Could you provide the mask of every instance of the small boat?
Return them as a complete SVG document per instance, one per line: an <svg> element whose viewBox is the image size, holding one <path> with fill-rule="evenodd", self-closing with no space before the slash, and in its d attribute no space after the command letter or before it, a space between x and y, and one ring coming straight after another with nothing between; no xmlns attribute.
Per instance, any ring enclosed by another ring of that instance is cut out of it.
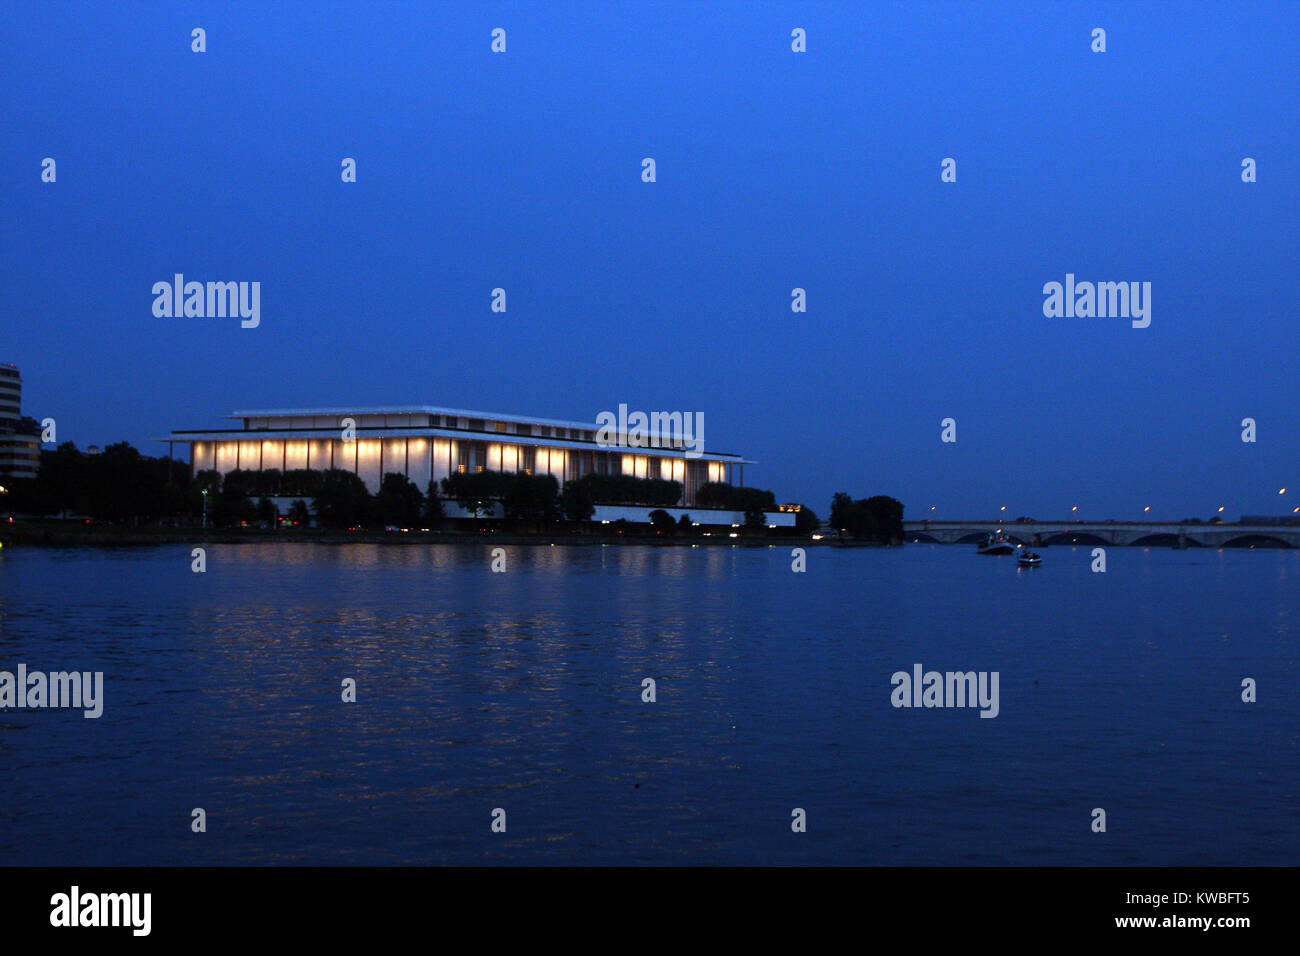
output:
<svg viewBox="0 0 1300 956"><path fill-rule="evenodd" d="M1021 567L1037 567L1041 565L1041 556L1034 552L1022 552L1018 557L1018 565Z"/></svg>
<svg viewBox="0 0 1300 956"><path fill-rule="evenodd" d="M1004 555L1013 553L1017 546L1001 532L989 533L984 543L978 545L978 554Z"/></svg>

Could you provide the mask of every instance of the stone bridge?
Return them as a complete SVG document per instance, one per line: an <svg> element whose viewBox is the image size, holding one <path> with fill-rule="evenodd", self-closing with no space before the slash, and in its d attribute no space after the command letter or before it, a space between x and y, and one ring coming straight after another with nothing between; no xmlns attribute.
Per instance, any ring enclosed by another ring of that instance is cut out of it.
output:
<svg viewBox="0 0 1300 956"><path fill-rule="evenodd" d="M923 520L904 522L905 539L910 542L978 544L991 532L1003 531L1006 536L1019 543L1039 545L1064 544L1134 545L1160 547L1300 547L1300 525L1258 525L1254 524L1096 521L1044 521L1020 522Z"/></svg>

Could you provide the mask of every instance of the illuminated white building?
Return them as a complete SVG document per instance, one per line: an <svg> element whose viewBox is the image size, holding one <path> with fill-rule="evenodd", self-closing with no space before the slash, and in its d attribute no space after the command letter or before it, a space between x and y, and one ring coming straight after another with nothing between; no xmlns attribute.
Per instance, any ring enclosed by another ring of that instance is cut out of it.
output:
<svg viewBox="0 0 1300 956"><path fill-rule="evenodd" d="M191 472L213 469L223 474L236 470L342 469L356 473L371 492L378 491L383 474L394 472L405 475L421 489L454 473L496 471L554 475L558 484L592 473L670 479L683 484L681 507L692 506L699 487L707 482L743 483L743 465L755 463L736 455L688 449L679 440L670 447L614 447L597 443L598 426L593 424L428 406L402 406L377 408L319 408L234 411L228 418L240 421L240 428L174 431L166 442L190 446ZM350 419L354 433L344 436Z"/></svg>

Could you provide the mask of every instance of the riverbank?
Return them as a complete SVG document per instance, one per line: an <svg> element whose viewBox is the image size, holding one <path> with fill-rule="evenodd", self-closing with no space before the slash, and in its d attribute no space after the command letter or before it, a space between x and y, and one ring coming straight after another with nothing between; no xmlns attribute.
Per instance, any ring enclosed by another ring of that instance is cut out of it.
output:
<svg viewBox="0 0 1300 956"><path fill-rule="evenodd" d="M4 526L0 531L0 543L5 547L36 547L131 546L173 544L209 545L214 544L292 543L342 545L359 543L400 545L455 544L602 546L608 545L794 547L829 545L828 540L814 541L807 537L750 535L704 534L658 535L652 533L567 531L530 533L510 532L416 531L338 531L315 529L266 529L254 528L222 530L166 527L143 527L133 528L51 521L28 521Z"/></svg>

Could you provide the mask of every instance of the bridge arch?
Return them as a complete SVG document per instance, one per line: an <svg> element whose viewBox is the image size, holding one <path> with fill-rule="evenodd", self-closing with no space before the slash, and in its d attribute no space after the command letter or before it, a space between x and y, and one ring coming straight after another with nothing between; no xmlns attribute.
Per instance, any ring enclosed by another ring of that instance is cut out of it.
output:
<svg viewBox="0 0 1300 956"><path fill-rule="evenodd" d="M1229 548L1274 547L1288 548L1293 547L1284 540L1275 536L1264 534L1248 534L1236 536L1221 543L1218 547Z"/></svg>
<svg viewBox="0 0 1300 956"><path fill-rule="evenodd" d="M1186 546L1203 547L1203 543L1190 536L1186 535L1181 536L1175 533L1165 532L1160 532L1142 536L1130 542L1131 546L1154 547L1177 547L1181 539Z"/></svg>
<svg viewBox="0 0 1300 956"><path fill-rule="evenodd" d="M1111 545L1109 541L1097 535L1088 532L1078 531L1066 531L1047 535L1044 539L1044 543L1048 545L1056 544L1063 545L1075 544L1082 545Z"/></svg>

